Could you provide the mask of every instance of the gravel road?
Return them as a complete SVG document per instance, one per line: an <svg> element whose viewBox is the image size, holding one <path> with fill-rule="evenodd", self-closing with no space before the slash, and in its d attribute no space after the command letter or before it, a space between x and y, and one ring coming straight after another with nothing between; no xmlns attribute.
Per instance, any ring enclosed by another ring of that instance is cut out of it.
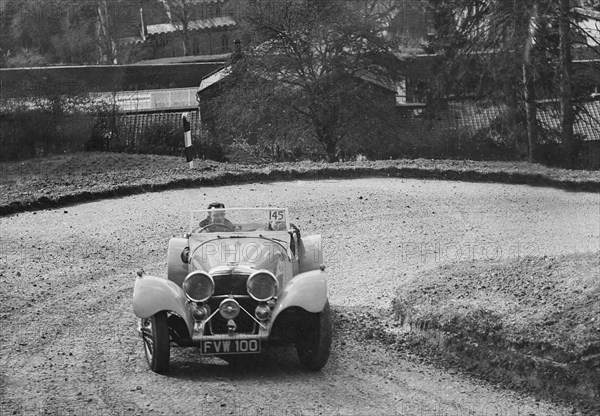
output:
<svg viewBox="0 0 600 416"><path fill-rule="evenodd" d="M373 178L369 179L262 183L146 194L0 218L1 251L0 264L0 375L0 414L43 414L106 415L111 414L210 415L565 415L573 410L567 406L541 401L527 395L479 381L465 374L435 368L403 353L358 337L352 321L366 311L385 316L395 290L406 277L417 271L457 261L598 251L600 242L600 195L526 186ZM130 302L136 269L143 268L149 274L165 274L168 238L185 233L191 208L200 208L217 199L231 206L288 206L294 223L306 234L323 234L331 303L336 314L333 354L327 366L318 374L301 370L293 347L272 347L242 366L232 366L218 359L200 358L194 349L175 349L172 354L172 372L158 376L147 369Z"/></svg>

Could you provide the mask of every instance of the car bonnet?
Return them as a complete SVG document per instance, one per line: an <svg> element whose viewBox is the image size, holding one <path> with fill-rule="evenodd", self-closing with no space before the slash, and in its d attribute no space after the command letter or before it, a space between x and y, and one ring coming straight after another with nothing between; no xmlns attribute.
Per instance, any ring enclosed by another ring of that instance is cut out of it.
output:
<svg viewBox="0 0 600 416"><path fill-rule="evenodd" d="M191 235L189 240L191 257L190 261L192 270L201 270L209 272L221 266L245 268L257 270L268 270L275 274L282 268L281 262L289 262L287 241L289 237L286 232L273 232L263 236L216 236L208 234Z"/></svg>

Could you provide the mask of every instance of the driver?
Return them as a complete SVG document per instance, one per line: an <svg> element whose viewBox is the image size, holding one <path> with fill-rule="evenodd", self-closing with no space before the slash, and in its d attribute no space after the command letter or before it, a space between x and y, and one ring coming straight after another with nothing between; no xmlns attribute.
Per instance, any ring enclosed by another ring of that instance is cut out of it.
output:
<svg viewBox="0 0 600 416"><path fill-rule="evenodd" d="M223 203L219 202L214 202L209 205L207 209L211 210L206 218L199 223L199 227L205 227L211 224L221 224L229 228L233 229L234 225L227 219L225 217L225 211L221 211L226 207Z"/></svg>
<svg viewBox="0 0 600 416"><path fill-rule="evenodd" d="M207 209L212 211L207 216L204 220L200 221L199 226L200 228L206 227L212 224L220 224L228 228L235 229L234 225L227 219L225 217L225 212L221 211L226 207L223 203L219 202L214 202L209 204ZM182 250L181 256L181 260L185 263L189 263L189 245Z"/></svg>

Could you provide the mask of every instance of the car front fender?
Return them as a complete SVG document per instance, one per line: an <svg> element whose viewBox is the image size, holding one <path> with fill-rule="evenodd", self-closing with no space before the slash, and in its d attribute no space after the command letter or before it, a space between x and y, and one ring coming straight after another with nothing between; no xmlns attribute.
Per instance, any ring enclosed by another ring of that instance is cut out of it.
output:
<svg viewBox="0 0 600 416"><path fill-rule="evenodd" d="M174 282L180 286L182 286L184 280L188 273L188 264L183 262L181 258L181 254L184 248L188 246L188 238L179 238L175 237L170 239L168 245L167 266L168 268L167 273L168 279Z"/></svg>
<svg viewBox="0 0 600 416"><path fill-rule="evenodd" d="M321 235L313 235L309 236L305 236L300 239L299 271L302 273L320 269L320 268L323 263L323 244Z"/></svg>
<svg viewBox="0 0 600 416"><path fill-rule="evenodd" d="M141 318L147 318L161 311L168 311L173 312L183 318L190 334L193 334L194 322L190 308L187 307L187 300L183 291L177 284L167 279L145 275L136 279L133 295L133 308L135 315Z"/></svg>
<svg viewBox="0 0 600 416"><path fill-rule="evenodd" d="M296 275L285 287L281 293L272 314L273 323L278 315L287 308L296 306L304 309L309 312L314 313L322 312L327 302L327 292L326 273L321 270L314 270Z"/></svg>

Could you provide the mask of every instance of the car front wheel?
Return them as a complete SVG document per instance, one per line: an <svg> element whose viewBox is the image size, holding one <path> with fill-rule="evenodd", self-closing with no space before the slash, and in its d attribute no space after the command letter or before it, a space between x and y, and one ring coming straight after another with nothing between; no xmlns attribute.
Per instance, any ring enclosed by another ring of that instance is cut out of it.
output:
<svg viewBox="0 0 600 416"><path fill-rule="evenodd" d="M148 318L142 319L141 325L141 329L146 359L151 370L158 373L167 371L169 367L170 353L170 344L169 331L166 312L162 311Z"/></svg>
<svg viewBox="0 0 600 416"><path fill-rule="evenodd" d="M297 328L296 349L301 363L307 368L314 371L320 370L327 363L330 353L332 338L332 322L331 311L329 303L327 302L323 311L309 319L299 324Z"/></svg>

